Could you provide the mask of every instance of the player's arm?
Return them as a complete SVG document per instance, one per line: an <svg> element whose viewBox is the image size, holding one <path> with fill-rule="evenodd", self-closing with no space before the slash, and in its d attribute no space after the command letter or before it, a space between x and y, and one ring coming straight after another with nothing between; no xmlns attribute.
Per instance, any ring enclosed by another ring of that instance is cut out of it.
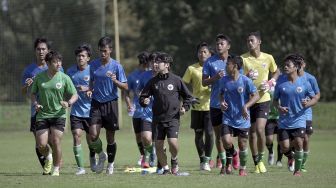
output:
<svg viewBox="0 0 336 188"><path fill-rule="evenodd" d="M116 84L117 87L122 90L128 90L128 86L127 82L121 82L118 80L117 80L115 75L113 76L112 74L112 80L114 84Z"/></svg>
<svg viewBox="0 0 336 188"><path fill-rule="evenodd" d="M249 99L247 103L245 103L244 107L243 105L242 115L244 119L248 119L249 117L248 109L257 102L260 98L260 97L257 91L256 91L252 93L251 92Z"/></svg>
<svg viewBox="0 0 336 188"><path fill-rule="evenodd" d="M140 93L139 99L139 103L142 107L146 107L150 102L150 97L152 94L151 90L152 80L150 80L145 86L141 92Z"/></svg>
<svg viewBox="0 0 336 188"><path fill-rule="evenodd" d="M223 77L225 73L224 70L219 71L218 73L211 77L208 75L203 74L202 77L202 84L203 86L207 86L211 85L215 82Z"/></svg>
<svg viewBox="0 0 336 188"><path fill-rule="evenodd" d="M123 93L124 97L128 112L130 112L132 109L133 105L130 95L130 91L128 90L123 90Z"/></svg>
<svg viewBox="0 0 336 188"><path fill-rule="evenodd" d="M314 92L310 84L307 84L307 89L308 87L307 95L308 95L310 99L308 100L304 100L302 101L302 105L306 108L308 108L315 105L318 101L320 97L320 93L316 94Z"/></svg>
<svg viewBox="0 0 336 188"><path fill-rule="evenodd" d="M194 102L198 102L193 100L195 99L194 98L189 90L183 81L181 79L180 84L180 88L179 95L183 98L183 102L182 107L180 110L181 111L187 111L189 110L191 105L193 105Z"/></svg>

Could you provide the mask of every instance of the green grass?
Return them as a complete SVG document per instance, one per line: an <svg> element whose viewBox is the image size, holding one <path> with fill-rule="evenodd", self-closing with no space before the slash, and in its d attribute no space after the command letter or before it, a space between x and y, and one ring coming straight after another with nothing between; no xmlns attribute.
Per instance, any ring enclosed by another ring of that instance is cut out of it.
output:
<svg viewBox="0 0 336 188"><path fill-rule="evenodd" d="M139 156L133 133L130 124L130 118L125 116L122 129L116 133L116 137L118 148L116 159L116 172L112 177L105 174L97 174L91 173L88 167L88 151L86 143L82 143L85 153L85 160L86 168L89 173L86 175L78 177L74 175L76 168L75 161L72 150L72 137L69 130L66 131L62 142L64 163L60 177L41 176L41 169L35 155L33 135L28 131L29 116L27 112L29 110L26 105L20 106L1 105L0 114L0 154L1 158L0 163L0 187L91 187L196 187L247 187L251 188L256 187L324 187L335 187L336 179L336 171L334 170L335 162L334 157L336 153L333 148L336 144L334 137L336 133L336 129L331 129L335 122L334 114L335 104L320 103L319 109L314 110L316 123L319 129L329 129L327 130L317 130L312 137L311 146L311 153L308 164L308 172L304 173L302 177L293 177L286 167L280 168L273 166L267 168L269 172L261 175L252 173L253 167L251 158L248 163L248 169L249 173L247 177L239 177L236 170L234 175L221 177L218 174L220 170L216 169L209 173L203 173L199 172L198 158L193 139L193 132L189 127L189 115L183 118L179 141L180 145L179 161L182 171L187 171L192 174L187 177L162 176L154 175L127 174L123 172L126 166L134 166ZM106 148L105 133L101 132L101 137L104 142ZM284 164L288 160L284 158L283 160Z"/></svg>

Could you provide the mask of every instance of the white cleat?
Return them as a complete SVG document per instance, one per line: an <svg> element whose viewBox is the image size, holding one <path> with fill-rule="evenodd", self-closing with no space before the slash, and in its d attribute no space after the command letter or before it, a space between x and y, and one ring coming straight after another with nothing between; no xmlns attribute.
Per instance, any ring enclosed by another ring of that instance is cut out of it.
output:
<svg viewBox="0 0 336 188"><path fill-rule="evenodd" d="M106 174L111 175L113 174L114 170L114 163L108 163L106 170Z"/></svg>
<svg viewBox="0 0 336 188"><path fill-rule="evenodd" d="M211 169L209 163L203 163L202 170L207 171L209 171L210 173Z"/></svg>
<svg viewBox="0 0 336 188"><path fill-rule="evenodd" d="M274 165L274 154L269 154L268 159L268 164L270 165Z"/></svg>
<svg viewBox="0 0 336 188"><path fill-rule="evenodd" d="M76 173L74 174L78 175L82 175L86 174L86 172L84 168L78 167L78 169Z"/></svg>
<svg viewBox="0 0 336 188"><path fill-rule="evenodd" d="M138 165L141 166L144 156L142 154L137 162Z"/></svg>
<svg viewBox="0 0 336 188"><path fill-rule="evenodd" d="M107 158L107 154L105 152L101 152L99 155L99 158L98 163L96 167L96 173L98 173L98 174L102 172L104 168L104 164Z"/></svg>
<svg viewBox="0 0 336 188"><path fill-rule="evenodd" d="M277 161L276 164L276 166L280 167L284 166L283 165L281 161Z"/></svg>

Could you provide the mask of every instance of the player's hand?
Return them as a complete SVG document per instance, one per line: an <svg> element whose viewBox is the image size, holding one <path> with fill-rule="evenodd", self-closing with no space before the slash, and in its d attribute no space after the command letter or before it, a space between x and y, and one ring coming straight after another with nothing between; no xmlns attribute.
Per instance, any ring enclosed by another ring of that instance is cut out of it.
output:
<svg viewBox="0 0 336 188"><path fill-rule="evenodd" d="M135 110L133 106L133 104L129 105L127 105L127 111L130 112L134 111Z"/></svg>
<svg viewBox="0 0 336 188"><path fill-rule="evenodd" d="M89 89L89 87L88 86L80 85L75 86L77 87L78 91L83 92L90 90Z"/></svg>
<svg viewBox="0 0 336 188"><path fill-rule="evenodd" d="M180 108L180 114L181 116L185 114L186 111L184 107L182 105Z"/></svg>
<svg viewBox="0 0 336 188"><path fill-rule="evenodd" d="M191 100L191 104L194 109L195 107L195 105L200 104L199 99L200 98L194 98Z"/></svg>
<svg viewBox="0 0 336 188"><path fill-rule="evenodd" d="M37 103L33 106L35 107L35 111L38 112L42 110L43 106Z"/></svg>
<svg viewBox="0 0 336 188"><path fill-rule="evenodd" d="M247 107L244 105L242 109L242 115L245 120L249 119L250 116L249 115Z"/></svg>
<svg viewBox="0 0 336 188"><path fill-rule="evenodd" d="M220 107L222 111L226 111L228 109L228 105L225 100L220 103Z"/></svg>
<svg viewBox="0 0 336 188"><path fill-rule="evenodd" d="M217 75L217 79L220 79L225 76L225 71L224 70L220 70L217 74L216 77Z"/></svg>
<svg viewBox="0 0 336 188"><path fill-rule="evenodd" d="M147 105L150 103L150 99L149 98L145 98L143 102L146 106Z"/></svg>
<svg viewBox="0 0 336 188"><path fill-rule="evenodd" d="M250 69L247 76L252 80L256 80L257 79L259 75L257 70Z"/></svg>
<svg viewBox="0 0 336 188"><path fill-rule="evenodd" d="M90 98L92 98L92 90L88 90L86 93L86 95Z"/></svg>
<svg viewBox="0 0 336 188"><path fill-rule="evenodd" d="M260 89L264 92L268 92L270 89L271 91L274 90L275 84L276 86L276 82L274 78L273 78L268 81L263 81L260 86Z"/></svg>
<svg viewBox="0 0 336 188"><path fill-rule="evenodd" d="M67 108L71 106L70 105L67 101L61 101L60 103L63 108Z"/></svg>
<svg viewBox="0 0 336 188"><path fill-rule="evenodd" d="M111 78L114 83L117 79L116 74L111 72L112 71L107 71L106 74L106 76Z"/></svg>
<svg viewBox="0 0 336 188"><path fill-rule="evenodd" d="M31 78L27 78L25 81L25 85L28 87L32 85L33 81L33 79Z"/></svg>
<svg viewBox="0 0 336 188"><path fill-rule="evenodd" d="M284 114L288 113L289 109L288 111L288 107L286 107L278 106L278 111L283 114Z"/></svg>
<svg viewBox="0 0 336 188"><path fill-rule="evenodd" d="M308 103L310 100L310 98L308 97L301 100L301 105L302 103L303 107L307 108L308 106L309 108Z"/></svg>

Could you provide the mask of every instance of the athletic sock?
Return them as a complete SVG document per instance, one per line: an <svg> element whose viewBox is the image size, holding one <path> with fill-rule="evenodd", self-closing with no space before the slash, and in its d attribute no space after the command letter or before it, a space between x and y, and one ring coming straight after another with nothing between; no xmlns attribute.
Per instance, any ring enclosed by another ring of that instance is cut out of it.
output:
<svg viewBox="0 0 336 188"><path fill-rule="evenodd" d="M306 163L309 153L309 151L304 151L303 154L303 158L302 165L303 167Z"/></svg>
<svg viewBox="0 0 336 188"><path fill-rule="evenodd" d="M257 165L259 161L258 157L259 159L259 155L254 155L252 156L254 163L254 165Z"/></svg>
<svg viewBox="0 0 336 188"><path fill-rule="evenodd" d="M258 159L259 161L258 162L262 161L264 156L264 152L262 152L258 154Z"/></svg>
<svg viewBox="0 0 336 188"><path fill-rule="evenodd" d="M42 169L44 167L45 163L45 158L40 152L37 147L35 148L36 154L37 155L40 165L41 163Z"/></svg>
<svg viewBox="0 0 336 188"><path fill-rule="evenodd" d="M277 161L281 161L282 159L283 154L281 150L280 144L278 144L277 147Z"/></svg>
<svg viewBox="0 0 336 188"><path fill-rule="evenodd" d="M99 137L98 139L94 141L89 144L89 148L96 153L98 153L98 154L102 152L102 142Z"/></svg>
<svg viewBox="0 0 336 188"><path fill-rule="evenodd" d="M299 151L295 151L295 171L300 171L301 169L303 159L304 153L303 155L303 150Z"/></svg>
<svg viewBox="0 0 336 188"><path fill-rule="evenodd" d="M242 151L240 150L239 154L240 162L240 169L244 169L246 168L246 164L248 159L248 150L246 149Z"/></svg>
<svg viewBox="0 0 336 188"><path fill-rule="evenodd" d="M223 164L226 164L226 153L225 152L221 152L220 154L219 152L219 157L221 161L223 166L222 167L226 166Z"/></svg>
<svg viewBox="0 0 336 188"><path fill-rule="evenodd" d="M73 147L73 151L75 156L76 162L78 167L82 167L83 169L84 165L83 158L83 153L81 145L78 145Z"/></svg>
<svg viewBox="0 0 336 188"><path fill-rule="evenodd" d="M92 159L93 158L95 157L95 153L92 148L89 147L89 155Z"/></svg>
<svg viewBox="0 0 336 188"><path fill-rule="evenodd" d="M226 150L226 156L227 162L226 160L226 165L231 165L232 163L233 154L237 151L234 150L233 144L232 147L227 149Z"/></svg>
<svg viewBox="0 0 336 188"><path fill-rule="evenodd" d="M269 154L273 154L273 143L269 144L266 144L266 146L268 150Z"/></svg>
<svg viewBox="0 0 336 188"><path fill-rule="evenodd" d="M145 155L144 147L142 143L143 142L138 142L137 144L139 151L141 155Z"/></svg>
<svg viewBox="0 0 336 188"><path fill-rule="evenodd" d="M151 153L152 155L153 151L153 145L151 144L152 145L145 146L144 149L145 153L144 151L145 155L145 158L147 162L150 156Z"/></svg>
<svg viewBox="0 0 336 188"><path fill-rule="evenodd" d="M114 162L117 148L117 144L115 143L111 144L108 144L107 147L108 163L112 163Z"/></svg>

